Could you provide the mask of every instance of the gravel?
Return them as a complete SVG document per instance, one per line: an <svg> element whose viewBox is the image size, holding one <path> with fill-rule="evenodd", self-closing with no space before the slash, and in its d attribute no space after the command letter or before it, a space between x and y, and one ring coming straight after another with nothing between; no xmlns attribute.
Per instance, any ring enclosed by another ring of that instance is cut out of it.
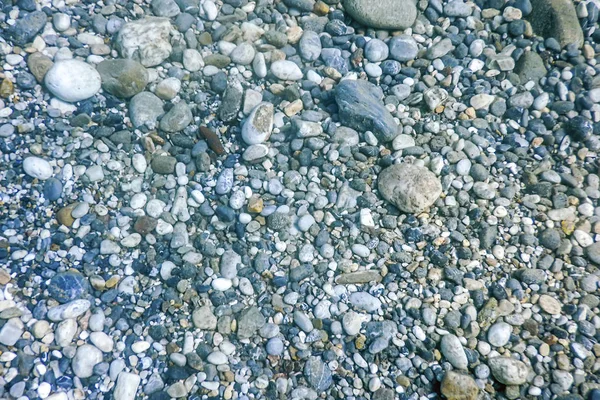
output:
<svg viewBox="0 0 600 400"><path fill-rule="evenodd" d="M14 0L1 9L0 140L0 398L29 399L372 399L599 399L600 181L597 165L600 118L598 4L563 0L465 1L352 0L332 1L155 0L138 2L41 2Z"/></svg>

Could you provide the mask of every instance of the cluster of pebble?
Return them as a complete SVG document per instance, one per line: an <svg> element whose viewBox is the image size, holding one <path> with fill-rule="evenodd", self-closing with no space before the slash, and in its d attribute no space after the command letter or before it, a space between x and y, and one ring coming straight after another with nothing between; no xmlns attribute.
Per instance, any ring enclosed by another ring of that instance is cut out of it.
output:
<svg viewBox="0 0 600 400"><path fill-rule="evenodd" d="M0 398L61 400L96 399L319 399L377 400L445 398L451 400L502 399L600 400L600 175L600 63L599 3L593 0L205 0L0 0Z"/></svg>

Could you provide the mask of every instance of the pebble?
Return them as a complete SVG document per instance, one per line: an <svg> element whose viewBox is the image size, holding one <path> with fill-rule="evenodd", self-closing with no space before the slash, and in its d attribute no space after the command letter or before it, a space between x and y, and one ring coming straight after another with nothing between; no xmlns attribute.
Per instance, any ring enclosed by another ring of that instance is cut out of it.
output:
<svg viewBox="0 0 600 400"><path fill-rule="evenodd" d="M32 156L24 159L23 164L23 171L29 176L36 179L45 180L49 179L53 174L53 169L48 161L38 157Z"/></svg>
<svg viewBox="0 0 600 400"><path fill-rule="evenodd" d="M82 346L78 347L74 357L73 357L71 365L75 375L80 378L88 378L93 375L94 367L98 364L102 362L103 358L102 351L90 344L83 344Z"/></svg>
<svg viewBox="0 0 600 400"><path fill-rule="evenodd" d="M279 60L274 62L271 66L271 73L277 78L281 80L287 80L294 81L302 79L303 75L301 70L294 62L286 60Z"/></svg>
<svg viewBox="0 0 600 400"><path fill-rule="evenodd" d="M57 97L66 102L78 102L89 98L98 93L101 88L101 76L93 67L86 63L78 60L65 60L55 63L48 71L45 76L44 81L47 88Z"/></svg>
<svg viewBox="0 0 600 400"><path fill-rule="evenodd" d="M420 213L429 207L435 202L442 192L441 184L438 178L428 170L423 167L404 163L391 166L382 171L378 178L378 189L382 196L401 210L410 213Z"/></svg>

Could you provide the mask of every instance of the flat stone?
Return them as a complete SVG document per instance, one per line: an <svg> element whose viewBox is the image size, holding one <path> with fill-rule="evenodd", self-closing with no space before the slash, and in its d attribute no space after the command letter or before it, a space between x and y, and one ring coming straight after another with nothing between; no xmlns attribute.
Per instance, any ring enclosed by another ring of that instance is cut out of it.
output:
<svg viewBox="0 0 600 400"><path fill-rule="evenodd" d="M523 53L517 61L515 65L514 71L519 77L522 85L531 80L538 84L539 79L546 76L547 70L542 59L538 53L534 51L528 51Z"/></svg>
<svg viewBox="0 0 600 400"><path fill-rule="evenodd" d="M380 300L367 292L353 292L349 297L350 303L358 309L363 310L369 312L374 312L380 308L382 304Z"/></svg>
<svg viewBox="0 0 600 400"><path fill-rule="evenodd" d="M552 296L544 294L540 296L538 304L543 311L549 314L554 315L561 315L562 306L560 302Z"/></svg>
<svg viewBox="0 0 600 400"><path fill-rule="evenodd" d="M192 314L192 321L195 327L199 329L206 330L215 330L217 326L217 319L212 310L210 306L205 305L195 310Z"/></svg>
<svg viewBox="0 0 600 400"><path fill-rule="evenodd" d="M265 318L257 307L253 306L243 310L240 314L238 318L238 326L237 335L239 339L248 339L254 336L254 335L266 322Z"/></svg>
<svg viewBox="0 0 600 400"><path fill-rule="evenodd" d="M456 335L448 334L443 336L440 343L440 351L444 356L455 368L460 369L466 370L468 366L468 360L464 349L460 341Z"/></svg>
<svg viewBox="0 0 600 400"><path fill-rule="evenodd" d="M4 324L0 330L0 343L6 346L14 346L21 337L24 331L24 326L20 319L21 318L11 318Z"/></svg>
<svg viewBox="0 0 600 400"><path fill-rule="evenodd" d="M368 270L366 271L361 271L343 274L336 278L336 282L339 284L362 284L372 282L372 281L379 282L382 280L382 276L376 271Z"/></svg>
<svg viewBox="0 0 600 400"><path fill-rule="evenodd" d="M417 12L416 3L410 0L382 0L374 2L371 0L343 0L344 10L353 18L357 21L366 26L379 29L400 30L405 29L412 26L417 16Z"/></svg>
<svg viewBox="0 0 600 400"><path fill-rule="evenodd" d="M36 52L28 56L27 61L27 65L30 71L34 76L39 83L42 83L46 74L55 63L48 57L40 52Z"/></svg>
<svg viewBox="0 0 600 400"><path fill-rule="evenodd" d="M160 129L166 132L171 132L171 133L180 131L187 127L191 122L193 118L192 112L186 102L182 101L174 105L163 117L160 122Z"/></svg>

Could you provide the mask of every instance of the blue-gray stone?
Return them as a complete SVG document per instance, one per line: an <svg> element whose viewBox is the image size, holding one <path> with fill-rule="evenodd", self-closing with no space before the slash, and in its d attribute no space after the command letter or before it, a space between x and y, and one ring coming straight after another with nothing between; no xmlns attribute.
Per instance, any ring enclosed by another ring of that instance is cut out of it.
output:
<svg viewBox="0 0 600 400"><path fill-rule="evenodd" d="M233 173L233 169L229 168L224 168L218 177L215 189L216 193L220 195L229 193L233 186L233 182L234 178Z"/></svg>
<svg viewBox="0 0 600 400"><path fill-rule="evenodd" d="M299 48L300 54L302 58L308 61L314 61L318 59L321 54L322 47L321 42L319 36L316 32L312 31L305 31L302 36L299 42Z"/></svg>
<svg viewBox="0 0 600 400"><path fill-rule="evenodd" d="M31 41L40 30L46 25L47 17L45 13L41 11L35 11L30 13L29 13L19 20L9 29L10 35L16 44L23 45Z"/></svg>
<svg viewBox="0 0 600 400"><path fill-rule="evenodd" d="M268 354L274 356L278 356L282 354L284 349L284 345L283 341L279 338L278 337L274 337L269 340L266 345L266 350Z"/></svg>
<svg viewBox="0 0 600 400"><path fill-rule="evenodd" d="M417 55L418 51L418 47L416 41L409 35L399 35L391 39L389 43L389 49L391 58L401 62L406 62L415 59Z"/></svg>
<svg viewBox="0 0 600 400"><path fill-rule="evenodd" d="M89 290L89 285L85 277L80 273L76 271L68 271L57 273L51 280L48 289L50 296L61 303L65 303L82 298Z"/></svg>
<svg viewBox="0 0 600 400"><path fill-rule="evenodd" d="M311 356L305 364L304 371L304 375L309 385L318 392L323 392L331 386L333 382L331 370L327 366L320 357Z"/></svg>
<svg viewBox="0 0 600 400"><path fill-rule="evenodd" d="M361 131L371 130L382 142L388 142L394 139L399 132L398 126L390 113L385 107L382 102L382 93L380 88L364 80L344 80L337 87L335 91L335 99L339 109L340 119L346 125L354 129Z"/></svg>
<svg viewBox="0 0 600 400"><path fill-rule="evenodd" d="M43 190L44 196L47 200L54 201L58 200L62 196L63 185L61 181L55 178L51 177L44 182L44 186Z"/></svg>

